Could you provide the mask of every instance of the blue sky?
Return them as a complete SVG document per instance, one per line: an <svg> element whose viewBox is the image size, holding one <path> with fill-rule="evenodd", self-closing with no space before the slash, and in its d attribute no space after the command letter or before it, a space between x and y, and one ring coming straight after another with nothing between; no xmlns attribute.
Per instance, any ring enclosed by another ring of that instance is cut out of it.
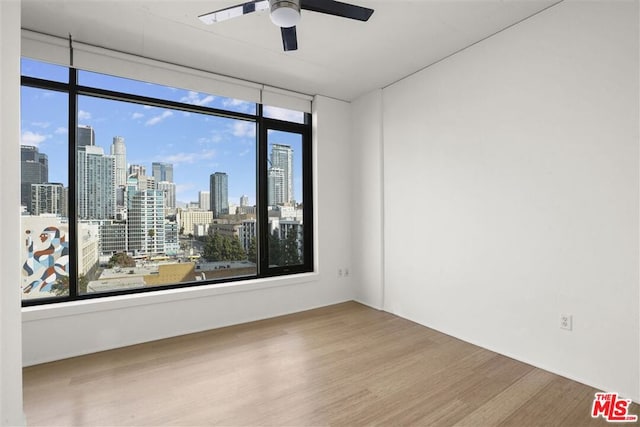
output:
<svg viewBox="0 0 640 427"><path fill-rule="evenodd" d="M128 164L141 164L146 167L147 175L151 175L151 163L157 161L174 164L174 179L177 189L177 200L182 202L197 201L198 191L208 191L209 175L215 172L226 172L229 177L229 203L239 204L239 197L248 194L251 204L255 203L256 128L253 122L225 118L82 96L78 100L78 124L93 126L97 144L108 154L114 136L122 136L125 141ZM47 154L49 159L49 181L68 184L66 155L68 139L67 94L23 87L21 114L22 132L21 144L38 146L40 151ZM247 113L255 113L255 104L233 99L86 72L81 72L79 84L129 92L136 94ZM272 131L269 135L269 144L276 143L291 145L294 150L294 183L296 200L301 202L301 136ZM23 74L65 81L67 76L65 68L23 60ZM268 107L270 117L297 121L301 117L300 113Z"/></svg>

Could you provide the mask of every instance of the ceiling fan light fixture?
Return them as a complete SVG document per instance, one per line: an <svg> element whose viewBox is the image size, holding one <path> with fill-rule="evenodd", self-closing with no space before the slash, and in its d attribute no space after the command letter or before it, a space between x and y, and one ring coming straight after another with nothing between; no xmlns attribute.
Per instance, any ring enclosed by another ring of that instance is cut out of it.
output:
<svg viewBox="0 0 640 427"><path fill-rule="evenodd" d="M300 0L270 0L270 18L274 24L282 28L289 28L297 25L301 18L300 11Z"/></svg>

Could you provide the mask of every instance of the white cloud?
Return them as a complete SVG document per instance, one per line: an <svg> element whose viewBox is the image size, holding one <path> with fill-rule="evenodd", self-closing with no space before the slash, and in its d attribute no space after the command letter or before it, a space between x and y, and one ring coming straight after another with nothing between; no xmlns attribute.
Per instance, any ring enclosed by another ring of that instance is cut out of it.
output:
<svg viewBox="0 0 640 427"><path fill-rule="evenodd" d="M54 132L55 134L60 135L66 134L68 133L68 129L64 127L58 127Z"/></svg>
<svg viewBox="0 0 640 427"><path fill-rule="evenodd" d="M145 124L147 126L152 126L157 124L161 122L174 114L170 111L166 110L159 115L155 116L147 121Z"/></svg>
<svg viewBox="0 0 640 427"><path fill-rule="evenodd" d="M21 136L21 144L24 145L34 146L38 146L48 138L48 136L42 134L36 133L29 131L24 131Z"/></svg>
<svg viewBox="0 0 640 427"><path fill-rule="evenodd" d="M82 111L84 110L79 110L77 116L78 120L88 120L92 118L92 116L90 112Z"/></svg>
<svg viewBox="0 0 640 427"><path fill-rule="evenodd" d="M239 153L240 158L241 157L243 157L248 154L249 154L251 150L247 149L245 149L245 150Z"/></svg>
<svg viewBox="0 0 640 427"><path fill-rule="evenodd" d="M216 153L216 151L214 150L203 150L199 155L201 159L210 159L215 157Z"/></svg>
<svg viewBox="0 0 640 427"><path fill-rule="evenodd" d="M170 163L174 164L174 166L178 166L180 164L191 164L195 163L199 161L211 159L215 157L217 153L212 149L207 150L203 150L199 152L195 152L189 153L182 152L163 157L159 161Z"/></svg>
<svg viewBox="0 0 640 427"><path fill-rule="evenodd" d="M165 157L161 160L164 162L176 164L183 163L194 163L197 158L197 153L186 153L183 152L174 154Z"/></svg>
<svg viewBox="0 0 640 427"><path fill-rule="evenodd" d="M256 104L245 101L237 99L231 98L227 98L222 102L223 106L227 108L231 108L237 111L246 112L250 110Z"/></svg>
<svg viewBox="0 0 640 427"><path fill-rule="evenodd" d="M144 114L138 112L134 112L131 117L134 120L136 120L144 117Z"/></svg>
<svg viewBox="0 0 640 427"><path fill-rule="evenodd" d="M181 97L180 102L186 103L199 106L205 106L213 102L216 98L212 95L204 95L202 98L199 93L194 91L189 91L187 96Z"/></svg>
<svg viewBox="0 0 640 427"><path fill-rule="evenodd" d="M38 127L45 129L49 127L52 124L49 122L33 122L32 125Z"/></svg>
<svg viewBox="0 0 640 427"><path fill-rule="evenodd" d="M254 123L246 121L237 121L233 123L232 134L237 137L255 137L256 133L256 127Z"/></svg>

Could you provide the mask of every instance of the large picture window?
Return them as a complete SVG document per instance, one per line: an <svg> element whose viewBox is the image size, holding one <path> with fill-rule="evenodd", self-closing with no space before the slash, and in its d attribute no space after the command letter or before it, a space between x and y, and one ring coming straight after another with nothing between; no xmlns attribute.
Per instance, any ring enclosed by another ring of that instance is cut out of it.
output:
<svg viewBox="0 0 640 427"><path fill-rule="evenodd" d="M28 59L22 59L21 219L24 242L21 286L24 306L176 287L193 286L313 271L310 114L219 96L47 64Z"/></svg>

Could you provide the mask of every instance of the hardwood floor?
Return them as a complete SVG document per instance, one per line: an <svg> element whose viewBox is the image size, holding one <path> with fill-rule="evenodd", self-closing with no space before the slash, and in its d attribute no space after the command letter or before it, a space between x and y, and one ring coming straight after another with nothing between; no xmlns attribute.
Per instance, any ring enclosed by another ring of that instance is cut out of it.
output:
<svg viewBox="0 0 640 427"><path fill-rule="evenodd" d="M603 419L591 419L590 412L595 390L591 388L469 344L395 316L351 302L273 319L220 329L24 368L24 403L28 425L229 425L325 425L348 426L368 425L465 426L569 426L608 425ZM639 414L638 406L634 405L630 413Z"/></svg>

